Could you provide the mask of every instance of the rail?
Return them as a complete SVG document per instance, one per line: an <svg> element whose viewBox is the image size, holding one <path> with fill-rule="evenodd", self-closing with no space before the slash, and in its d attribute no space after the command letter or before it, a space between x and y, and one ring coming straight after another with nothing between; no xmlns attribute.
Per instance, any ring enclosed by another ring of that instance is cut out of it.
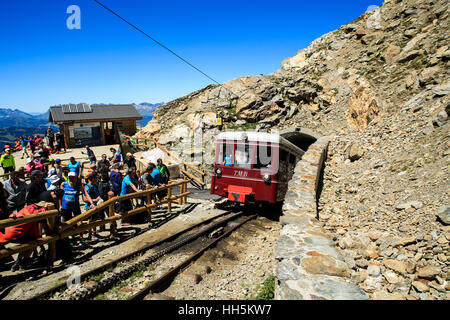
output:
<svg viewBox="0 0 450 320"><path fill-rule="evenodd" d="M187 189L188 180L180 180L182 181L172 182L165 186L151 188L123 196L110 196L110 199L98 205L96 208L88 210L64 223L58 226L56 219L59 214L57 210L51 210L47 212L16 219L12 218L0 220L0 228L38 221L46 220L50 229L54 231L53 233L29 242L0 250L0 259L19 253L35 249L37 247L45 244L49 244L49 255L50 261L56 260L56 249L55 242L73 235L78 234L103 225L109 224L111 237L116 234L116 221L120 219L132 216L147 211L147 221L151 223L152 215L152 208L158 207L163 204L167 204L167 213L171 212L173 203L177 203L180 205L187 202L187 196L191 193ZM146 196L146 204L138 208L129 211L123 214L115 214L114 205L117 201L122 201L132 199L140 199ZM77 226L78 223L84 221L93 215L106 210L108 217L103 219L90 222ZM159 201L152 199L151 195L167 189L167 196L163 199ZM179 187L179 194L175 195L171 192L174 187Z"/></svg>
<svg viewBox="0 0 450 320"><path fill-rule="evenodd" d="M179 171L192 182L197 183L202 190L206 186L205 179L205 173L193 165L186 162L163 146L155 139L151 138L133 138L124 134L123 136L131 140L132 139L137 142L132 145L140 147L149 148L153 145L145 143L148 141L153 142L154 146L162 150L167 153L169 157L181 163L184 167ZM189 168L196 173L192 173L188 172ZM143 140L144 144L139 143L139 140ZM196 176L197 173L200 177Z"/></svg>

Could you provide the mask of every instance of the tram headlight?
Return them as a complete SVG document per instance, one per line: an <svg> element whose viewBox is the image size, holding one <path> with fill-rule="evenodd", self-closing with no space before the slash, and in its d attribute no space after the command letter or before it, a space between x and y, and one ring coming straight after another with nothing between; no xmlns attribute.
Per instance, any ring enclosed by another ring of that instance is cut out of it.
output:
<svg viewBox="0 0 450 320"><path fill-rule="evenodd" d="M270 184L271 180L271 178L269 174L264 174L263 179L265 183Z"/></svg>
<svg viewBox="0 0 450 320"><path fill-rule="evenodd" d="M215 172L217 177L220 178L222 174L222 170L220 168L216 168Z"/></svg>

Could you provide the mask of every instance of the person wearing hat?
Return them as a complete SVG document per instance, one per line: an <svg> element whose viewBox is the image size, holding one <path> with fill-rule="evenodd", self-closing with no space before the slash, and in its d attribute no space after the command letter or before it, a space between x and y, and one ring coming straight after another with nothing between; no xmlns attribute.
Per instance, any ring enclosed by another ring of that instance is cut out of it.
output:
<svg viewBox="0 0 450 320"><path fill-rule="evenodd" d="M33 156L34 160L33 161L37 164L35 165L39 165L43 168L42 169L43 172L44 168L40 153L35 153Z"/></svg>
<svg viewBox="0 0 450 320"><path fill-rule="evenodd" d="M6 147L5 152L0 158L0 163L3 168L4 172L4 174L11 172L15 170L15 163L13 155L10 154L10 149Z"/></svg>
<svg viewBox="0 0 450 320"><path fill-rule="evenodd" d="M5 244L12 241L23 244L33 241L41 237L43 225L37 221L12 226L6 227L4 233L0 232L0 244ZM14 218L24 217L35 214L47 211L48 207L51 203L41 201L36 203L28 205L16 213L11 214L9 217ZM11 269L13 271L20 269L25 269L31 265L32 261L30 257L33 252L33 249L19 253L18 257ZM45 223L46 219L40 222Z"/></svg>
<svg viewBox="0 0 450 320"><path fill-rule="evenodd" d="M79 199L79 195L81 190L81 183L76 173L72 171L68 173L68 181L64 181L61 185L61 189L63 190L63 194L61 206L61 223L64 223L69 220L73 217L81 214Z"/></svg>
<svg viewBox="0 0 450 320"><path fill-rule="evenodd" d="M50 178L51 176L56 174L56 171L55 162L54 158L49 158L48 175L47 177Z"/></svg>
<svg viewBox="0 0 450 320"><path fill-rule="evenodd" d="M55 171L56 175L60 178L62 178L63 166L62 168L61 160L57 158L56 160L55 158Z"/></svg>
<svg viewBox="0 0 450 320"><path fill-rule="evenodd" d="M62 175L61 177L63 181L64 182L69 180L68 178L68 174L70 171L69 167L65 166L66 167L62 167Z"/></svg>
<svg viewBox="0 0 450 320"><path fill-rule="evenodd" d="M38 170L44 172L44 165L41 163L39 153L35 153L33 157L34 158L32 166L33 166L33 168L30 173L34 170ZM28 163L27 165L28 168ZM28 160L26 161L28 162Z"/></svg>
<svg viewBox="0 0 450 320"><path fill-rule="evenodd" d="M133 168L137 169L136 162L136 160L133 155L129 152L126 155L126 157L123 162L127 165L128 168Z"/></svg>
<svg viewBox="0 0 450 320"><path fill-rule="evenodd" d="M55 174L49 178L50 185L46 187L48 191L53 191L58 189L60 184L61 179Z"/></svg>

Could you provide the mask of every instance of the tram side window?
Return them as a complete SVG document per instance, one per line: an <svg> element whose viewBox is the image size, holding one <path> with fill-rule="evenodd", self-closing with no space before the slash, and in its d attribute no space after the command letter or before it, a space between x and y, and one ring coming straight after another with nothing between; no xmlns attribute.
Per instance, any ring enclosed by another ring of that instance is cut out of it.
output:
<svg viewBox="0 0 450 320"><path fill-rule="evenodd" d="M255 169L268 168L270 168L272 163L272 148L271 146L258 145L256 148L254 166Z"/></svg>
<svg viewBox="0 0 450 320"><path fill-rule="evenodd" d="M237 144L235 152L235 158L234 165L237 167L250 169L251 167L251 160L250 162L251 157L250 146L247 144Z"/></svg>
<svg viewBox="0 0 450 320"><path fill-rule="evenodd" d="M234 144L222 144L222 145L219 156L219 163L226 166L232 166L233 164L233 154Z"/></svg>

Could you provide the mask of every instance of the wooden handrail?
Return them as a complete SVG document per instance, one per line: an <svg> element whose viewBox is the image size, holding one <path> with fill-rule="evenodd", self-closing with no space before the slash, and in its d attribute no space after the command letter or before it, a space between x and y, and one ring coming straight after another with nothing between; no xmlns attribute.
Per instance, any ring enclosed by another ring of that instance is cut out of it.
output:
<svg viewBox="0 0 450 320"><path fill-rule="evenodd" d="M118 201L128 200L129 199L139 198L143 196L165 190L172 187L177 186L184 183L187 183L187 180L182 180L182 181L169 184L169 185L158 187L146 190L142 190L129 194L121 196L117 196L103 202L94 209L90 209L79 215L69 220L65 223L60 226L60 231L63 231L74 226L77 223L88 218L93 215L108 208L109 205L114 203Z"/></svg>
<svg viewBox="0 0 450 320"><path fill-rule="evenodd" d="M22 224L29 223L42 220L49 218L52 218L58 215L58 210L52 210L44 212L28 215L28 216L12 218L8 218L6 219L0 220L0 229Z"/></svg>
<svg viewBox="0 0 450 320"><path fill-rule="evenodd" d="M167 153L170 157L175 159L182 163L184 165L185 165L198 173L202 175L206 175L204 172L192 165L186 162L173 153L163 146L156 140L152 138L140 138L138 139L144 140L151 141L160 149ZM139 144L140 146L149 147L148 145ZM124 136L130 139L131 138L133 138L129 136L125 135ZM136 145L138 144L133 144Z"/></svg>
<svg viewBox="0 0 450 320"><path fill-rule="evenodd" d="M198 178L194 176L188 172L182 169L181 172L185 175L194 180L202 185L205 185L205 183L201 180Z"/></svg>
<svg viewBox="0 0 450 320"><path fill-rule="evenodd" d="M118 220L146 211L154 207L158 207L162 204L174 202L179 200L183 201L191 192L180 192L180 194L171 196L155 203L147 204L139 208L134 209L122 214L116 214L100 220L91 222L71 229L59 230L56 234L45 236L27 243L0 250L0 259L18 253L28 251L45 244L49 244L49 248L56 241L72 235L81 233L96 227L108 224L113 224ZM139 198L146 194L148 195L152 193L171 188L175 186L181 186L180 191L186 190L185 187L188 182L186 179L163 187L154 188L141 192L119 197L114 197L100 204L99 207L103 204L103 209L113 206L115 201L132 198ZM34 218L39 218L39 220L54 217L59 213L55 210L46 212L47 215L40 214L40 216L36 215ZM92 209L89 216L96 212ZM25 219L21 219L20 224L24 223ZM86 214L83 218L86 218Z"/></svg>

